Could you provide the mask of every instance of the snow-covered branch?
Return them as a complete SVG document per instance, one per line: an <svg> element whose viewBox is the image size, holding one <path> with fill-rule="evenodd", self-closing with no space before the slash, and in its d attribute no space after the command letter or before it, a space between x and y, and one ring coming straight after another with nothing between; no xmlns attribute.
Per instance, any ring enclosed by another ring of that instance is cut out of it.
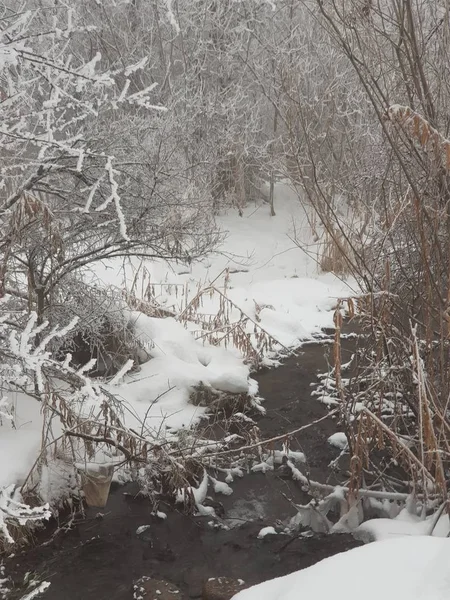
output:
<svg viewBox="0 0 450 600"><path fill-rule="evenodd" d="M15 523L19 525L25 525L31 522L40 522L48 519L52 516L48 505L32 508L20 501L18 492L15 485L12 484L4 488L0 488L0 535L9 543L13 544L15 541L8 528L8 524Z"/></svg>

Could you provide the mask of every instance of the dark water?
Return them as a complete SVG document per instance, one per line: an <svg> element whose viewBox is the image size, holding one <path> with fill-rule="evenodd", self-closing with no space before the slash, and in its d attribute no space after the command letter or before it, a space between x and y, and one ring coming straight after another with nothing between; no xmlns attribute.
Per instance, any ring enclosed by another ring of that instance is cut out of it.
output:
<svg viewBox="0 0 450 600"><path fill-rule="evenodd" d="M163 578L179 586L186 598L200 598L203 581L211 577L232 576L253 584L309 566L326 557L358 545L349 535L338 535L290 538L280 535L258 540L256 536L262 527L293 516L296 511L283 494L298 504L308 499L293 481L282 478L276 471L268 474L251 474L235 481L232 496L218 496L224 508L226 521L236 526L229 530L213 530L209 524L210 518L187 516L170 505L160 506L169 515L165 521L151 515L152 508L147 500L135 496L136 489L131 486L115 488L101 517L96 519L97 509L89 509L85 520L66 533L61 533L49 543L37 546L7 561L5 570L17 581L21 581L25 572L30 571L38 574L40 580L51 581L51 586L43 597L48 600L123 600L132 598L132 582L144 575ZM299 356L290 358L279 368L260 372L257 376L267 413L258 423L264 439L295 429L324 415L326 410L318 401L310 397L311 384L316 381L316 373L326 369L325 346L311 345ZM336 429L334 422L328 419L301 433L290 446L305 452L311 477L323 481L334 481L327 464L336 457L336 451L325 442ZM149 529L138 536L135 531L142 525L150 525ZM18 589L10 598L21 597Z"/></svg>

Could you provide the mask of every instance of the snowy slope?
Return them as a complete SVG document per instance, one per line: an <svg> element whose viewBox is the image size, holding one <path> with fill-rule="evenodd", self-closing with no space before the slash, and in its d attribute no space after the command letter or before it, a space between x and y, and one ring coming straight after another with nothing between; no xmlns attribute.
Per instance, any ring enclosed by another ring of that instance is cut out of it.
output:
<svg viewBox="0 0 450 600"><path fill-rule="evenodd" d="M450 540L430 537L405 537L396 539L372 543L326 559L307 569L279 578L268 581L243 591L234 596L234 600L303 600L307 599L332 600L448 600L450 596Z"/></svg>

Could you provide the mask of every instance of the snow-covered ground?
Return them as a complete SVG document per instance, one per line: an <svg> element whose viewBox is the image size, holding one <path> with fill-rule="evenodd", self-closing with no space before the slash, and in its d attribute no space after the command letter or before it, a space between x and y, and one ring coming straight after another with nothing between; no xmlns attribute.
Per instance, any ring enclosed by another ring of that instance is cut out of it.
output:
<svg viewBox="0 0 450 600"><path fill-rule="evenodd" d="M356 292L350 281L344 282L332 274L319 274L320 242L315 241L311 224L313 220L312 210L302 205L295 191L287 182L276 185L275 217L271 217L267 203L249 204L241 218L234 210L216 220L227 237L215 252L188 266L146 261L145 265L138 260L122 263L97 265L90 277L104 285L111 285L132 291L140 298L150 286L157 303L178 314L197 293L212 281L217 289L223 290L226 269L228 269L227 297L237 305L245 314L254 319L278 341L287 346L297 346L300 341L309 339L324 327L333 327L333 314L331 310L337 299ZM205 294L197 310L199 314L215 315L219 308L219 297Z"/></svg>
<svg viewBox="0 0 450 600"><path fill-rule="evenodd" d="M189 266L158 261L142 263L137 260L96 265L95 271L85 275L98 285L111 286L120 291L126 290L141 300L151 288L153 299L176 316L183 312L198 292L213 283L215 289L204 294L194 310L200 319L213 319L222 311L222 318L231 325L244 317L246 332L258 331L271 336L277 350L299 346L323 328L333 326L333 311L337 298L349 296L349 286L330 274L319 274L317 263L318 246L314 239L307 212L301 204L296 194L287 183L279 183L276 188L275 217L270 217L267 203L249 204L241 218L234 210L218 218L218 224L226 235L223 243L214 253ZM139 372L125 376L109 385L109 390L122 400L126 425L154 435L166 435L168 431L191 426L204 415L206 408L192 405L189 400L193 387L201 383L221 391L244 392L257 397L257 384L250 376L249 366L243 362L242 351L230 337L228 345L219 347L210 345L198 321L172 318L158 319L131 311L129 317L137 336L151 360L142 365ZM0 423L0 487L22 482L38 457L44 424L40 405L33 399L18 394L8 399L14 420L3 418ZM55 488L55 474L51 479L51 489ZM301 247L293 242L294 237Z"/></svg>
<svg viewBox="0 0 450 600"><path fill-rule="evenodd" d="M334 556L324 560L313 566L286 576L268 581L243 591L234 596L234 600L299 600L303 599L334 600L434 600L448 600L450 596L450 575L448 567L450 563L450 540L432 537L418 537L412 536L372 543Z"/></svg>
<svg viewBox="0 0 450 600"><path fill-rule="evenodd" d="M271 218L267 203L248 206L241 218L235 211L219 218L219 226L228 235L218 251L188 268L159 262L113 265L96 269L95 275L103 285L121 285L142 299L147 287L154 284L156 301L177 315L184 310L189 301L212 281L218 292L223 292L235 304L229 307L229 321L234 324L241 316L240 310L248 317L247 332L259 326L281 344L274 349L296 347L326 327L333 327L333 309L338 298L349 295L349 285L330 274L319 274L316 260L317 244L313 241L307 213L289 184L278 184L276 204L277 215ZM193 424L203 415L205 409L187 403L193 386L201 382L221 391L257 393L257 385L249 376L249 369L242 361L242 353L230 342L226 348L212 346L205 342L205 332L192 322L181 323L173 318L156 319L134 312L131 318L139 338L152 358L137 375L126 377L123 383L112 391L126 401L139 419L147 414L147 426L176 428ZM222 308L220 293L205 293L195 311L196 315L216 316ZM224 269L229 269L229 279L224 290ZM291 239L296 235L303 248L299 248ZM160 397L147 413L148 405Z"/></svg>
<svg viewBox="0 0 450 600"><path fill-rule="evenodd" d="M160 431L164 437L163 429L177 429L190 426L196 422L205 414L206 408L188 403L191 390L200 383L219 391L256 395L257 383L250 376L249 367L243 363L238 353L224 348L204 345L200 343L178 322L172 318L158 319L134 311L130 317L138 333L138 338L144 342L151 360L141 365L139 372L127 376L116 385L108 385L109 389L116 397L120 398L128 409L126 419L127 425L134 428L138 426L149 432Z"/></svg>

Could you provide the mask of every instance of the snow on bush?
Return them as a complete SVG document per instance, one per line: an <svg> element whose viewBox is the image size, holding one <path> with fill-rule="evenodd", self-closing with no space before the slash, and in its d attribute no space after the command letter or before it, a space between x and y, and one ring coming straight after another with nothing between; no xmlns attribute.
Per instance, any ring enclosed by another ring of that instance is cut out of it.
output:
<svg viewBox="0 0 450 600"><path fill-rule="evenodd" d="M32 508L22 502L21 501L20 495L16 489L15 485L10 485L0 489L0 537L3 537L6 542L13 544L15 540L12 536L7 524L25 525L31 522L39 522L50 518L51 514L48 504L44 506Z"/></svg>

